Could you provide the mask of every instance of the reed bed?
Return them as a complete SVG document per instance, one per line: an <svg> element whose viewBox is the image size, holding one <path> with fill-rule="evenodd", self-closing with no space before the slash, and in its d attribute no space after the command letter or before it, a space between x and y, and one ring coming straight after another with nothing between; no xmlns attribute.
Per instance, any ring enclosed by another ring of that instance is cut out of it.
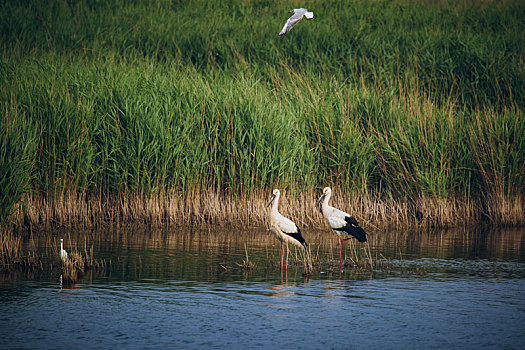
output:
<svg viewBox="0 0 525 350"><path fill-rule="evenodd" d="M21 236L16 236L11 232L4 232L0 237L0 270L13 270L21 268L28 270L32 270L38 267L42 267L41 262L37 254L31 252L26 255L22 254L21 243Z"/></svg>
<svg viewBox="0 0 525 350"><path fill-rule="evenodd" d="M133 224L180 226L196 226L265 227L268 223L268 204L271 190L258 192L246 197L238 197L201 190L185 195L174 192L169 194L144 196L134 195L102 198L69 194L58 199L49 200L39 196L27 196L16 212L14 218L14 226L25 226L42 230L57 227L82 227L111 226L118 227ZM363 227L369 231L395 227L448 227L467 226L480 223L508 226L524 225L524 198L518 195L512 199L499 198L462 201L455 199L446 199L422 197L415 200L382 199L335 190L331 204L348 212L355 216ZM280 213L293 219L300 227L316 229L328 227L315 202L321 192L296 193L284 191L280 206Z"/></svg>
<svg viewBox="0 0 525 350"><path fill-rule="evenodd" d="M93 247L92 245L89 251L85 245L83 254L78 251L73 251L68 253L68 257L61 261L61 272L60 279L61 285L68 285L73 284L82 279L88 271L94 271L99 272L105 269L107 264L105 260L100 261L94 258L93 253Z"/></svg>
<svg viewBox="0 0 525 350"><path fill-rule="evenodd" d="M256 1L129 2L114 0L100 4L84 1L0 3L0 225L90 225L132 222L190 224L263 224L265 193L274 188L284 189L300 223L319 227L319 219L311 203L318 190L327 185L338 189L338 202L370 226L448 226L482 221L507 225L524 225L525 161L525 78L524 1L413 2L409 1L315 1L310 4L317 18L297 27L285 37L278 37L289 3Z"/></svg>

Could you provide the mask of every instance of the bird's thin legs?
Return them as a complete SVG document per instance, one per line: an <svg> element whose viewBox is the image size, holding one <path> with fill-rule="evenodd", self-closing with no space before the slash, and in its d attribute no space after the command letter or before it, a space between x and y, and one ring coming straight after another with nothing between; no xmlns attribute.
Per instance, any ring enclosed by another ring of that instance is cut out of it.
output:
<svg viewBox="0 0 525 350"><path fill-rule="evenodd" d="M288 263L288 259L289 251L288 242L286 242L286 252L287 250L286 255L286 272L287 270Z"/></svg>
<svg viewBox="0 0 525 350"><path fill-rule="evenodd" d="M281 270L283 269L284 263L284 244L285 243L281 242Z"/></svg>
<svg viewBox="0 0 525 350"><path fill-rule="evenodd" d="M342 268L342 247L344 240L341 240L340 245L339 243L340 259L340 272Z"/></svg>
<svg viewBox="0 0 525 350"><path fill-rule="evenodd" d="M344 242L353 238L355 237L347 237L349 238L340 239L340 242L338 244L340 252L340 271L342 268L342 247Z"/></svg>
<svg viewBox="0 0 525 350"><path fill-rule="evenodd" d="M347 238L340 238L340 243L339 241L338 246L341 246L345 241L355 238L353 237L349 237Z"/></svg>

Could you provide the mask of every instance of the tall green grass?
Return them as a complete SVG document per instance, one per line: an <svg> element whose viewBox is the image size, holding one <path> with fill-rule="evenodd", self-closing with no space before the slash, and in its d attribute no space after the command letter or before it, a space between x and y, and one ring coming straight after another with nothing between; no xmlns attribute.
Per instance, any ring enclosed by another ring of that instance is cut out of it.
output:
<svg viewBox="0 0 525 350"><path fill-rule="evenodd" d="M329 1L312 1L305 5L316 13L316 19L302 22L283 38L277 35L287 16L288 2L216 1L110 1L4 2L0 4L0 118L2 218L7 217L24 194L31 191L53 198L69 192L110 195L161 193L169 189L182 192L200 187L239 196L277 185L296 191L312 190L329 184L353 194L412 201L422 197L468 200L520 197L525 193L525 79L523 34L525 5L522 1L495 2Z"/></svg>
<svg viewBox="0 0 525 350"><path fill-rule="evenodd" d="M287 67L301 72L318 72L325 75L334 75L347 82L357 83L362 79L373 86L399 93L403 91L403 80L416 81L421 92L437 100L452 96L469 105L515 103L524 108L523 30L525 4L521 1L464 1L450 2L410 1L361 1L310 1L304 5L316 11L316 19L301 24L285 37L276 36L287 17L290 4L284 1L251 1L235 0L215 2L198 1L86 1L26 1L19 3L7 1L2 4L0 13L2 52L11 57L29 56L36 57L46 53L92 61L136 62L147 58L160 65L193 65L199 69L216 69L255 71L268 79L268 67Z"/></svg>

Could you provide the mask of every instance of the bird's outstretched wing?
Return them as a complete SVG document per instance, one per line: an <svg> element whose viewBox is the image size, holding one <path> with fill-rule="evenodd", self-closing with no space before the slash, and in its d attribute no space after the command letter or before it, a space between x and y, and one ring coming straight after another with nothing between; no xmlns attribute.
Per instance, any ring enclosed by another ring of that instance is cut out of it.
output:
<svg viewBox="0 0 525 350"><path fill-rule="evenodd" d="M279 34L279 35L283 35L290 30L303 18L304 14L304 13L295 12L290 18L289 18L283 27L283 28ZM313 12L312 15L313 17Z"/></svg>
<svg viewBox="0 0 525 350"><path fill-rule="evenodd" d="M291 19L293 18L289 18L283 27L279 35L283 35L287 33L298 21L292 22Z"/></svg>

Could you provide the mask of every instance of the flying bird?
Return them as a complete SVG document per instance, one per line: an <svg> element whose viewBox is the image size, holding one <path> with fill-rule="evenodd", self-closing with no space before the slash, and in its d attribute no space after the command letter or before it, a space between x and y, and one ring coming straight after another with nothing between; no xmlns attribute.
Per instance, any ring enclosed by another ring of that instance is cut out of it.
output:
<svg viewBox="0 0 525 350"><path fill-rule="evenodd" d="M323 215L327 220L329 224L338 236L340 240L339 246L340 254L340 267L342 267L342 254L341 252L343 243L347 240L354 238L361 242L367 242L367 234L359 225L356 219L347 213L329 205L329 202L332 192L330 187L325 187L321 196L316 202L316 204L322 203L320 208Z"/></svg>
<svg viewBox="0 0 525 350"><path fill-rule="evenodd" d="M279 35L283 35L287 33L289 31L304 17L308 19L312 19L314 16L313 12L306 10L308 9L302 8L298 8L300 9L294 9L289 11L289 13L293 13L293 15L288 19L283 28L279 34Z"/></svg>
<svg viewBox="0 0 525 350"><path fill-rule="evenodd" d="M272 196L267 206L272 205L270 212L270 230L277 238L281 243L281 268L283 264L284 254L284 243L286 246L286 269L288 264L288 257L289 251L288 244L290 243L306 250L307 244L302 235L300 230L294 222L280 214L278 211L278 203L280 196L280 191L276 189L272 191Z"/></svg>

